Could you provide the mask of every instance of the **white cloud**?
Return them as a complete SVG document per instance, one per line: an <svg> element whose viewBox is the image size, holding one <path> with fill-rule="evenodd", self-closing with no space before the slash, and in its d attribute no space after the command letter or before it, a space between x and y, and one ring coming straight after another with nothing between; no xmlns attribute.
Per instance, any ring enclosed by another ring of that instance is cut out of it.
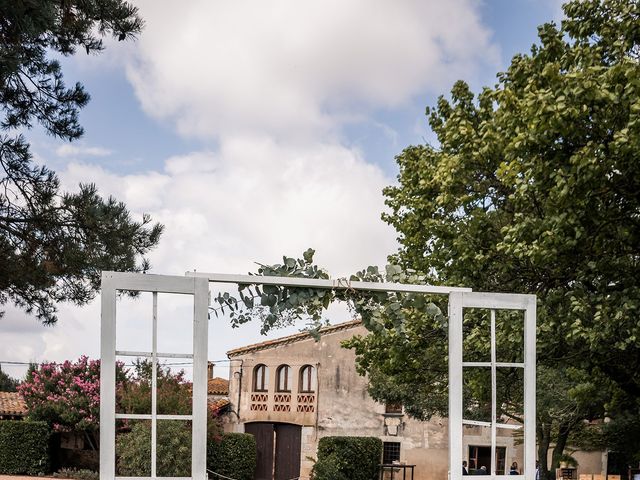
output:
<svg viewBox="0 0 640 480"><path fill-rule="evenodd" d="M111 155L112 151L107 148L86 146L75 144L66 143L59 146L56 150L56 155L59 157L70 157L74 158L89 157L102 157Z"/></svg>
<svg viewBox="0 0 640 480"><path fill-rule="evenodd" d="M299 147L279 144L268 137L225 138L217 152L198 152L170 158L165 162L165 171L121 176L93 165L73 163L61 175L65 188L73 189L82 179L92 178L103 194L111 194L125 202L132 211L149 213L167 227L160 246L151 256L156 269L166 273L183 273L186 269L240 271L253 268L253 261L277 261L282 254L299 254L308 247L317 247L324 263L334 272L343 275L371 263L381 263L395 247L394 232L378 218L384 207L381 191L390 181L379 168L367 163L358 152L334 143L320 143Z"/></svg>
<svg viewBox="0 0 640 480"><path fill-rule="evenodd" d="M475 2L468 0L437 1L407 0L396 2L366 0L309 2L290 0L224 2L200 0L178 4L172 1L144 0L138 3L147 25L128 64L128 75L145 110L154 117L172 120L182 134L210 137L232 134L267 133L291 140L329 132L360 109L397 106L419 93L441 91L461 76L468 78L483 64L498 65L497 48L491 43L489 31L481 24Z"/></svg>
<svg viewBox="0 0 640 480"><path fill-rule="evenodd" d="M73 159L63 168L57 168L64 190L72 191L90 178L103 193L124 201L136 217L146 212L167 226L159 247L150 254L155 273L182 275L186 270L239 273L256 270L255 261L275 263L284 255L300 255L308 246L317 249L316 261L338 278L371 264L385 264L386 255L396 250L395 232L379 219L384 206L381 188L393 182L356 149L344 146L344 124L363 121L380 127L381 134L394 143L397 132L370 112L400 108L420 94L445 91L458 77L472 80L482 65L497 65L499 56L488 30L480 23L476 0L403 0L396 2L369 0L298 2L293 0L245 1L194 0L189 2L139 0L146 28L138 42L112 46L100 57L74 56L82 71L95 75L123 64L144 110L152 117L173 123L182 134L216 140L216 148L174 156L156 169L134 175L122 174L91 164L87 157L112 153L106 149L66 145L55 152L61 157ZM99 308L95 301L84 309L62 304L59 325L52 329L21 331L0 328L10 347L5 353L9 359L58 360L77 358L80 354L99 355ZM211 320L209 358L222 358L228 349L260 340L256 324L233 331L225 320ZM132 339L143 338L143 330L132 321L144 317L144 302L122 303L125 326L118 331ZM189 347L180 325L174 325L170 337L174 351ZM185 310L177 302L169 302L166 308L173 315ZM332 319L345 320L345 309L335 309ZM24 315L14 309L6 314L21 320Z"/></svg>
<svg viewBox="0 0 640 480"><path fill-rule="evenodd" d="M153 171L135 175L119 175L94 165L73 163L59 173L64 189L73 190L82 179L91 178L103 195L113 195L125 202L135 216L147 212L167 227L159 245L151 255L154 273L182 275L188 270L230 273L245 273L256 269L255 262L278 263L283 254L300 256L307 247L317 248L317 261L338 278L372 264L384 264L386 255L396 249L393 230L378 219L384 207L381 189L390 182L379 168L368 164L358 152L333 143L324 143L303 147L284 146L267 137L225 139L218 152L196 152L167 159L163 173ZM53 328L30 328L25 331L7 326L35 321L16 309L10 309L5 327L0 326L11 346L0 359L57 360L76 358L82 353L96 357L99 353L99 304L95 301L85 308L61 305L59 324ZM221 359L230 348L261 340L257 323L234 331L225 319L212 319L209 358ZM120 337L134 342L118 348L143 351L147 323L141 322L150 311L147 302L123 300L118 305L122 323L118 331ZM167 346L168 351L189 351L191 335L183 324L168 325ZM175 298L162 305L165 318L176 318L188 311ZM346 310L337 308L332 315L333 320L346 320ZM284 331L275 332L271 337L297 331L303 324Z"/></svg>

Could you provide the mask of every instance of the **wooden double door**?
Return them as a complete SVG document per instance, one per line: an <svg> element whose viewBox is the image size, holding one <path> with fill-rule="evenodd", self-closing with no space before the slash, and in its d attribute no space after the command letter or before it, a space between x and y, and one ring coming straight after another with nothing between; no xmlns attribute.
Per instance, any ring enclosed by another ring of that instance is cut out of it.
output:
<svg viewBox="0 0 640 480"><path fill-rule="evenodd" d="M257 445L257 466L254 480L288 480L297 478L300 474L301 434L301 426L293 424L283 423L256 422L245 424L245 432L254 435Z"/></svg>

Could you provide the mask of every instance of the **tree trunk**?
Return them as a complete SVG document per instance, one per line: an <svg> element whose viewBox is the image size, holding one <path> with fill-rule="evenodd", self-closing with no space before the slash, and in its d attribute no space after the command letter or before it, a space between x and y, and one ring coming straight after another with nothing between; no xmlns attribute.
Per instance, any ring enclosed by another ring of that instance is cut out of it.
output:
<svg viewBox="0 0 640 480"><path fill-rule="evenodd" d="M547 460L551 437L551 422L545 423L538 419L536 423L536 427L538 443L538 456L540 468L540 480L550 480L551 477L548 469Z"/></svg>
<svg viewBox="0 0 640 480"><path fill-rule="evenodd" d="M557 468L559 468L562 455L563 455L569 435L571 431L572 425L570 422L562 422L559 427L558 436L556 443L553 450L552 457L552 463L551 467L553 472Z"/></svg>

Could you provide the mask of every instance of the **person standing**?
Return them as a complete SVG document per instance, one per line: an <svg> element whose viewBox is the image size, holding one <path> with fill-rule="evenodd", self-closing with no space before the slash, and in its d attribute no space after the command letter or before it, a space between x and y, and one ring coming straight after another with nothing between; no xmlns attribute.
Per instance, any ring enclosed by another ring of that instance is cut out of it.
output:
<svg viewBox="0 0 640 480"><path fill-rule="evenodd" d="M519 475L520 473L518 470L518 465L516 461L514 461L511 465L509 473L509 475Z"/></svg>
<svg viewBox="0 0 640 480"><path fill-rule="evenodd" d="M467 461L463 461L462 464L462 475L468 475L467 465Z"/></svg>

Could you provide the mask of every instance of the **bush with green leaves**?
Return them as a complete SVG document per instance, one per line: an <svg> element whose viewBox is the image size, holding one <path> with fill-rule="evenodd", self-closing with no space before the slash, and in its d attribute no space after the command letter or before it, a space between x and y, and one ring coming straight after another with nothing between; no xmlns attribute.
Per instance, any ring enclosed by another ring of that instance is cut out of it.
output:
<svg viewBox="0 0 640 480"><path fill-rule="evenodd" d="M187 477L191 476L191 425L184 421L159 421L157 428L157 476ZM151 476L151 426L148 420L134 423L129 432L118 435L116 441L116 464L117 475L124 476Z"/></svg>
<svg viewBox="0 0 640 480"><path fill-rule="evenodd" d="M207 468L212 471L239 480L252 480L255 472L257 460L257 447L254 435L241 433L225 433L218 439L213 439L208 442L207 456Z"/></svg>
<svg viewBox="0 0 640 480"><path fill-rule="evenodd" d="M319 440L317 455L318 459L314 466L311 474L313 480L377 480L379 467L382 455L382 441L374 437L336 437L324 437Z"/></svg>
<svg viewBox="0 0 640 480"><path fill-rule="evenodd" d="M337 455L333 454L315 463L312 472L312 480L349 480L349 478L342 473L340 469L340 461L337 456Z"/></svg>
<svg viewBox="0 0 640 480"><path fill-rule="evenodd" d="M55 473L53 477L65 479L84 480L99 480L99 473L92 470L86 469L62 468Z"/></svg>
<svg viewBox="0 0 640 480"><path fill-rule="evenodd" d="M49 442L51 431L46 422L21 421L3 420L0 424L0 474L14 474L40 475L50 472L50 457Z"/></svg>

